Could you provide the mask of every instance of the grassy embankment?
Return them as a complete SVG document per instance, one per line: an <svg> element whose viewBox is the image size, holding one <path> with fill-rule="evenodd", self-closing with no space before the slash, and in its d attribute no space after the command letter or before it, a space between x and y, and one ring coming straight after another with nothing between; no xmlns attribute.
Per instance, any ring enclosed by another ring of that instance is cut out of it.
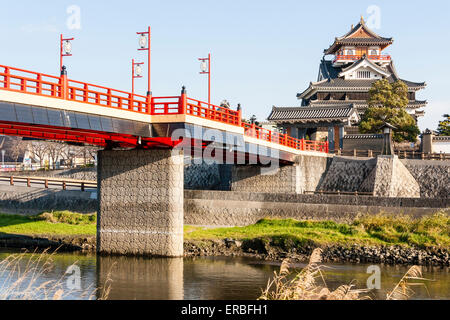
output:
<svg viewBox="0 0 450 320"><path fill-rule="evenodd" d="M393 216L385 214L362 217L350 224L340 224L328 221L316 222L308 221L264 219L253 225L245 227L221 228L205 228L193 226L185 226L185 240L200 240L232 238L238 240L261 238L271 239L273 243L299 245L313 241L318 244L344 244L382 245L398 244L408 246L412 245L421 247L438 246L446 248L450 247L450 218L448 214L440 212L434 215L418 219L413 219L407 216ZM96 231L96 215L87 215L61 211L59 212L45 213L35 216L5 215L0 213L0 233L31 235L94 235Z"/></svg>

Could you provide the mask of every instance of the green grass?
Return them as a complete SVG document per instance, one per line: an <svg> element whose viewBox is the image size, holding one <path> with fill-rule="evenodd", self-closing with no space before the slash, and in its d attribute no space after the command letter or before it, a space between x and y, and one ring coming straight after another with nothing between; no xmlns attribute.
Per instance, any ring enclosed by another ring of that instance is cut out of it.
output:
<svg viewBox="0 0 450 320"><path fill-rule="evenodd" d="M341 224L329 221L299 221L291 219L263 219L253 225L243 227L221 228L207 228L192 226L184 226L185 239L198 240L210 240L230 238L238 240L266 239L279 246L285 248L313 242L319 244L335 244L346 245L357 244L376 245L385 244L412 245L422 247L439 246L445 248L450 248L450 216L442 211L420 219L413 219L409 216L380 214L372 216L365 216L358 219L351 224ZM0 214L0 233L31 235L94 235L96 231L96 214L80 214L66 211L49 212L33 216L28 216Z"/></svg>
<svg viewBox="0 0 450 320"><path fill-rule="evenodd" d="M55 211L50 213L46 212L38 215L30 216L4 214L0 214L0 233L31 235L92 235L96 234L96 214L82 214L65 211Z"/></svg>
<svg viewBox="0 0 450 320"><path fill-rule="evenodd" d="M438 246L445 248L450 247L450 217L442 211L433 215L415 220L407 216L381 214L373 216L367 216L357 219L353 224L340 224L329 221L299 221L291 219L282 220L276 219L263 219L253 225L242 227L208 229L199 227L195 228L191 227L185 233L185 238L198 240L232 238L239 240L248 240L257 238L264 239L271 239L273 243L285 247L313 242L321 244L338 244L347 245L356 244L377 245L381 244L388 245L412 245L421 247Z"/></svg>

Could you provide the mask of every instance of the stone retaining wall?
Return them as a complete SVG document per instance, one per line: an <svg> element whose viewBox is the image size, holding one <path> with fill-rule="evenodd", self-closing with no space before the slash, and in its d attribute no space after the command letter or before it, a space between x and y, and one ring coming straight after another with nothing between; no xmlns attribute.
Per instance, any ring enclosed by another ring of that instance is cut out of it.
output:
<svg viewBox="0 0 450 320"><path fill-rule="evenodd" d="M435 198L450 197L450 161L420 160L400 160L419 184L420 190L420 196L424 198Z"/></svg>
<svg viewBox="0 0 450 320"><path fill-rule="evenodd" d="M381 212L396 214L406 214L418 217L434 213L442 209L449 211L450 199L387 198L360 196L320 195L284 194L264 193L230 192L208 191L194 191L186 190L184 207L185 213L185 224L220 226L242 226L252 224L263 218L269 217L276 218L292 218L300 220L330 220L338 222L350 222L362 214L377 214Z"/></svg>

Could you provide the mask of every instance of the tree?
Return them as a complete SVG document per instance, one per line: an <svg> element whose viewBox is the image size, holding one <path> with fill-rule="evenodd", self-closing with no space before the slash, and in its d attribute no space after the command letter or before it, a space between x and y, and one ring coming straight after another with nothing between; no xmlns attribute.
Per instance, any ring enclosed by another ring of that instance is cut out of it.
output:
<svg viewBox="0 0 450 320"><path fill-rule="evenodd" d="M408 96L408 88L405 83L401 81L397 81L391 84L388 80L384 79L375 82L369 92L368 107L365 112L361 121L359 127L361 133L381 133L380 128L386 121L396 127L393 136L393 140L397 142L408 141L415 143L420 132L415 119L406 111L406 107L409 101Z"/></svg>
<svg viewBox="0 0 450 320"><path fill-rule="evenodd" d="M55 142L46 142L47 157L49 158L52 169L55 169L57 160L61 158L63 150L65 146L63 143Z"/></svg>
<svg viewBox="0 0 450 320"><path fill-rule="evenodd" d="M32 141L29 145L29 147L30 157L34 159L35 162L39 162L41 168L43 165L43 163L47 155L47 146L45 142L43 141Z"/></svg>
<svg viewBox="0 0 450 320"><path fill-rule="evenodd" d="M442 136L450 136L450 114L444 114L443 116L445 119L439 122L439 124L437 130L438 134Z"/></svg>

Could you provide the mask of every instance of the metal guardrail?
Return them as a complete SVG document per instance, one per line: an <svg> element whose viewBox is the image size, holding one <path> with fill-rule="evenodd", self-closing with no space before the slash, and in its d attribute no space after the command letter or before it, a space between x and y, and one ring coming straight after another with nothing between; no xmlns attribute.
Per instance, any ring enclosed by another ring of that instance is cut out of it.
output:
<svg viewBox="0 0 450 320"><path fill-rule="evenodd" d="M304 194L314 194L333 195L343 195L362 196L374 196L374 194L369 192L360 192L356 191L352 192L338 191L304 191Z"/></svg>
<svg viewBox="0 0 450 320"><path fill-rule="evenodd" d="M26 183L28 187L32 187L32 184L44 185L44 188L49 188L49 186L61 186L64 191L69 187L79 187L81 191L85 191L86 188L97 188L97 182L95 181L84 180L68 179L51 178L43 177L35 177L13 176L0 176L0 181L9 181L10 185L14 186L15 182L19 182Z"/></svg>

